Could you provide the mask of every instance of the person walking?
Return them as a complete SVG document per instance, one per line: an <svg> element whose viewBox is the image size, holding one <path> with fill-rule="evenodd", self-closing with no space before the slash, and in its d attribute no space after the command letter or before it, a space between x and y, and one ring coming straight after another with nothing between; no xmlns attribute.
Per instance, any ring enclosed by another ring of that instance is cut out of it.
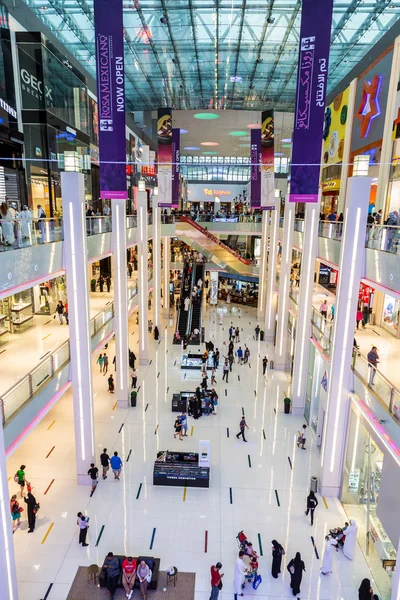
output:
<svg viewBox="0 0 400 600"><path fill-rule="evenodd" d="M107 448L103 448L103 452L100 456L100 460L102 468L102 477L104 481L107 477L107 474L109 470L109 466L110 458L108 454L107 453Z"/></svg>
<svg viewBox="0 0 400 600"><path fill-rule="evenodd" d="M247 572L243 559L243 557L245 554L243 550L241 550L236 560L235 567L235 591L237 596L243 596L243 591L245 584L245 576Z"/></svg>
<svg viewBox="0 0 400 600"><path fill-rule="evenodd" d="M103 569L105 569L107 574L106 579L106 586L110 594L110 600L114 600L114 596L117 588L120 576L120 566L118 558L114 556L112 552L109 552L105 559L103 566Z"/></svg>
<svg viewBox="0 0 400 600"><path fill-rule="evenodd" d="M219 573L222 567L222 562L217 562L216 565L211 566L211 589L210 600L218 600L219 593L222 588L222 578L224 575L223 573Z"/></svg>
<svg viewBox="0 0 400 600"><path fill-rule="evenodd" d="M211 385L213 385L217 383L215 376L215 367L212 368L211 379Z"/></svg>
<svg viewBox="0 0 400 600"><path fill-rule="evenodd" d="M88 475L90 476L92 484L92 487L90 496L92 496L97 486L98 482L98 469L93 462L92 464L91 462L90 468L88 471Z"/></svg>
<svg viewBox="0 0 400 600"><path fill-rule="evenodd" d="M175 432L174 435L174 439L175 439L177 435L181 441L182 439L182 430L181 421L179 416L177 416L174 423L174 428Z"/></svg>
<svg viewBox="0 0 400 600"><path fill-rule="evenodd" d="M358 596L359 600L371 600L373 596L373 590L369 579L366 578L362 580L360 587L358 591Z"/></svg>
<svg viewBox="0 0 400 600"><path fill-rule="evenodd" d="M354 558L357 539L358 527L355 520L351 519L349 525L346 530L346 535L343 547L343 553L348 559L353 560Z"/></svg>
<svg viewBox="0 0 400 600"><path fill-rule="evenodd" d="M83 548L84 547L89 545L86 543L87 529L89 528L89 517L85 516L82 512L78 512L77 515L77 523L79 527L79 544L82 544Z"/></svg>
<svg viewBox="0 0 400 600"><path fill-rule="evenodd" d="M64 304L64 314L63 312L66 322L66 324L69 325L69 312L68 301L66 300Z"/></svg>
<svg viewBox="0 0 400 600"><path fill-rule="evenodd" d="M321 574L326 575L332 573L333 553L338 550L338 544L329 534L325 538L326 542L325 547L322 564L320 568Z"/></svg>
<svg viewBox="0 0 400 600"><path fill-rule="evenodd" d="M300 447L305 450L306 437L305 434L307 426L306 424L303 424L301 433L300 434L297 441L297 446Z"/></svg>
<svg viewBox="0 0 400 600"><path fill-rule="evenodd" d="M247 364L249 359L250 353L250 351L246 344L245 346L244 355L244 364Z"/></svg>
<svg viewBox="0 0 400 600"><path fill-rule="evenodd" d="M64 306L61 300L59 300L56 307L56 311L58 315L60 323L62 326L63 322Z"/></svg>
<svg viewBox="0 0 400 600"><path fill-rule="evenodd" d="M240 342L240 334L239 327L236 327L235 332L235 338L236 342Z"/></svg>
<svg viewBox="0 0 400 600"><path fill-rule="evenodd" d="M14 533L17 527L21 526L21 513L23 509L19 504L16 493L11 497L10 502L10 511L12 518L12 533Z"/></svg>
<svg viewBox="0 0 400 600"><path fill-rule="evenodd" d="M225 360L223 367L223 376L222 381L224 381L225 380L228 384L228 379L230 368L228 362L228 360Z"/></svg>
<svg viewBox="0 0 400 600"><path fill-rule="evenodd" d="M234 335L234 330L232 326L230 326L229 331L229 341L231 341Z"/></svg>
<svg viewBox="0 0 400 600"><path fill-rule="evenodd" d="M182 432L184 432L182 437L186 437L188 436L187 431L188 431L188 427L187 416L185 411L182 411L180 418L180 420Z"/></svg>
<svg viewBox="0 0 400 600"><path fill-rule="evenodd" d="M237 351L238 363L241 364L242 364L243 358L243 352L240 346L239 347Z"/></svg>
<svg viewBox="0 0 400 600"><path fill-rule="evenodd" d="M130 279L132 276L133 271L133 267L131 263L129 261L127 266L128 270L128 275Z"/></svg>
<svg viewBox="0 0 400 600"><path fill-rule="evenodd" d="M35 527L36 519L36 515L38 510L38 506L35 497L29 491L24 501L27 505L28 521L29 528L27 533L33 533Z"/></svg>
<svg viewBox="0 0 400 600"><path fill-rule="evenodd" d="M262 358L263 375L265 375L267 370L268 362L268 360L266 356L264 356L263 360Z"/></svg>
<svg viewBox="0 0 400 600"><path fill-rule="evenodd" d="M218 369L219 363L220 352L219 351L217 347L213 355L213 361L214 369Z"/></svg>
<svg viewBox="0 0 400 600"><path fill-rule="evenodd" d="M107 292L110 292L111 284L111 277L108 275L106 278L106 282Z"/></svg>
<svg viewBox="0 0 400 600"><path fill-rule="evenodd" d="M15 473L14 480L19 483L18 484L20 487L20 495L22 499L24 496L24 489L26 481L25 480L25 470L26 466L25 465L21 465L19 470Z"/></svg>
<svg viewBox="0 0 400 600"><path fill-rule="evenodd" d="M306 509L305 514L307 517L310 511L311 525L312 527L314 520L314 512L316 508L318 505L318 501L313 491L310 491L310 492L307 498L307 511Z"/></svg>
<svg viewBox="0 0 400 600"><path fill-rule="evenodd" d="M255 329L255 338L257 342L259 338L260 328L258 324Z"/></svg>
<svg viewBox="0 0 400 600"><path fill-rule="evenodd" d="M327 318L328 305L325 299L321 304L320 307L320 312L323 318Z"/></svg>
<svg viewBox="0 0 400 600"><path fill-rule="evenodd" d="M108 371L109 359L105 352L104 354L103 357L103 373L105 376Z"/></svg>
<svg viewBox="0 0 400 600"><path fill-rule="evenodd" d="M356 327L358 331L359 327L360 321L362 324L363 318L363 313L359 308L356 313ZM364 326L363 324L363 328L365 328Z"/></svg>
<svg viewBox="0 0 400 600"><path fill-rule="evenodd" d="M300 592L300 586L301 584L303 571L305 571L305 567L304 563L301 559L301 556L299 552L297 552L294 559L292 559L287 566L287 570L289 571L291 577L291 581L290 586L292 589L293 596L297 596Z"/></svg>
<svg viewBox="0 0 400 600"><path fill-rule="evenodd" d="M126 597L130 600L132 596L133 592L133 588L135 583L136 573L136 569L137 565L136 560L129 556L123 561L122 566L122 582L126 595Z"/></svg>
<svg viewBox="0 0 400 600"><path fill-rule="evenodd" d="M121 458L118 456L118 452L116 450L110 460L110 464L114 474L114 478L118 480L120 479L121 470L123 465L122 462Z"/></svg>
<svg viewBox="0 0 400 600"><path fill-rule="evenodd" d="M130 371L132 383L132 388L135 389L136 389L137 383L137 373L135 369L134 368L130 368Z"/></svg>
<svg viewBox="0 0 400 600"><path fill-rule="evenodd" d="M240 425L240 429L239 433L235 436L239 439L240 436L242 436L243 441L246 442L248 441L245 438L245 428L249 429L245 419L245 417L243 414L239 427Z"/></svg>
<svg viewBox="0 0 400 600"><path fill-rule="evenodd" d="M284 549L276 540L272 540L272 566L271 573L274 578L278 578L279 573L281 573L281 567L282 557L285 553Z"/></svg>
<svg viewBox="0 0 400 600"><path fill-rule="evenodd" d="M96 361L96 364L99 364L100 369L100 373L102 373L103 369L104 359L102 353L100 353Z"/></svg>
<svg viewBox="0 0 400 600"><path fill-rule="evenodd" d="M363 316L363 328L365 328L369 321L369 319L370 313L368 305L364 305L363 310L362 308Z"/></svg>
<svg viewBox="0 0 400 600"><path fill-rule="evenodd" d="M371 386L375 385L374 383L377 367L380 361L379 360L378 350L376 346L372 346L371 350L368 352L367 357L369 368L369 378L368 385Z"/></svg>
<svg viewBox="0 0 400 600"><path fill-rule="evenodd" d="M112 373L107 380L108 384L108 392L113 394L115 389L114 380Z"/></svg>
<svg viewBox="0 0 400 600"><path fill-rule="evenodd" d="M146 600L147 596L147 588L148 584L151 580L151 576L152 574L150 568L144 560L141 560L137 568L136 576L139 582L141 592L141 596L142 600Z"/></svg>

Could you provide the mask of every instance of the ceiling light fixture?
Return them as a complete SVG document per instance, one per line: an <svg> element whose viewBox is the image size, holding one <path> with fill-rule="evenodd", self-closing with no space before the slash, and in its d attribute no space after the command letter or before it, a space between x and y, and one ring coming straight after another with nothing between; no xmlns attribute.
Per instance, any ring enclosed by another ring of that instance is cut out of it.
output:
<svg viewBox="0 0 400 600"><path fill-rule="evenodd" d="M188 146L189 147L184 147L184 150L191 151L195 151L200 150L200 147Z"/></svg>
<svg viewBox="0 0 400 600"><path fill-rule="evenodd" d="M180 134L184 134L188 133L188 130L184 129L180 129Z"/></svg>
<svg viewBox="0 0 400 600"><path fill-rule="evenodd" d="M240 136L244 136L248 133L245 131L231 131L233 132L229 132L230 137L231 136L235 136L240 137Z"/></svg>
<svg viewBox="0 0 400 600"><path fill-rule="evenodd" d="M201 146L219 146L219 143L215 142L203 142L202 141Z"/></svg>
<svg viewBox="0 0 400 600"><path fill-rule="evenodd" d="M253 124L249 124L248 123L247 128L252 129L259 129L261 128L261 124L255 123Z"/></svg>
<svg viewBox="0 0 400 600"><path fill-rule="evenodd" d="M221 115L211 112L207 113L196 113L194 116L194 118L201 120L209 120L218 119L220 116Z"/></svg>
<svg viewBox="0 0 400 600"><path fill-rule="evenodd" d="M282 141L280 142L285 143L290 143L290 145L292 141L291 138L285 138L280 140Z"/></svg>

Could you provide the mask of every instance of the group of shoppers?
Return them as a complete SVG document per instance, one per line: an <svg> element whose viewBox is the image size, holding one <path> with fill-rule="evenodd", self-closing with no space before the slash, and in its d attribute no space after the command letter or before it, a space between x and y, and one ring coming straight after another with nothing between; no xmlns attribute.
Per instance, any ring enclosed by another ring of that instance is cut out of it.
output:
<svg viewBox="0 0 400 600"><path fill-rule="evenodd" d="M21 465L14 476L14 481L20 486L20 497L23 499L27 509L28 523L28 533L33 533L35 528L36 520L36 516L40 508L40 507L32 493L33 486L26 479L25 471L26 467L25 465ZM20 504L17 498L17 494L13 494L10 500L10 511L12 519L12 532L14 533L17 528L21 525L21 516L24 511L24 506Z"/></svg>
<svg viewBox="0 0 400 600"><path fill-rule="evenodd" d="M112 552L108 552L102 568L106 571L106 586L110 593L110 600L113 600L122 572L122 584L125 591L126 597L130 600L132 596L136 578L139 582L142 600L146 600L148 583L150 583L152 576L152 571L146 562L142 559L138 566L136 561L133 557L129 556L124 559L121 566L119 560Z"/></svg>

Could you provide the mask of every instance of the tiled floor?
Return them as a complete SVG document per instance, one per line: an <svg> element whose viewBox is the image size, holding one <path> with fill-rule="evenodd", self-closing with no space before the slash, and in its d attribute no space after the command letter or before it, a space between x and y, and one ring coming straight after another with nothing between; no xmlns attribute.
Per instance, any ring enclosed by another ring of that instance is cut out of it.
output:
<svg viewBox="0 0 400 600"><path fill-rule="evenodd" d="M138 381L140 388L137 407L126 410L114 409L115 399L106 392L106 379L94 365L95 421L97 455L106 446L110 452L117 448L125 463L121 481L101 480L93 497L89 498L90 486L76 486L73 419L70 393L65 395L8 461L10 494L17 492L12 476L21 463L25 463L27 479L33 483L35 496L42 506L34 535L28 535L26 518L14 537L20 596L23 600L42 599L53 582L48 600L65 599L78 566L102 563L107 552L155 555L161 558L161 568L177 565L179 570L196 572L196 600L209 600L209 567L220 559L225 574L222 598L232 599L234 592L233 572L237 551L236 534L243 529L262 555L259 562L263 582L255 593L248 585L244 594L249 597L292 598L286 564L299 550L306 564L300 598L312 600L355 600L360 580L371 575L358 545L354 561L348 561L340 550L334 557L333 573L327 577L319 574L325 534L330 527L344 523L345 514L339 502L328 498L328 509L320 499L313 528L303 515L310 478L318 470L319 452L310 438L306 451L298 450L295 441L303 419L283 414L283 400L288 381L283 373L270 371L266 380L262 375L261 358L266 353L273 358L273 348L253 339L255 310L224 312L223 324L219 326L215 308L209 308L205 316L206 336L221 349L231 321L241 329L241 345L247 344L251 352L250 366L234 365L229 384L222 383L221 371L217 375L219 399L218 415L189 421L189 437L182 442L173 438L172 394L176 391L192 389L199 384L200 372L180 370L181 348L171 344L174 322L165 319L159 344L149 337L151 365L139 368ZM187 489L186 497L182 488L152 487L152 467L158 449L198 451L199 439L211 441L211 487L207 489ZM275 581L270 574L271 560L270 543L275 537L286 549L281 577ZM76 514L80 510L90 515L89 545L86 549L78 545ZM243 408L250 428L247 445L235 438ZM134 351L137 347L137 327L133 316L129 325L129 344ZM206 553L205 532L209 535ZM313 549L312 535L319 557ZM154 545L149 550L154 531ZM109 355L114 354L110 343Z"/></svg>

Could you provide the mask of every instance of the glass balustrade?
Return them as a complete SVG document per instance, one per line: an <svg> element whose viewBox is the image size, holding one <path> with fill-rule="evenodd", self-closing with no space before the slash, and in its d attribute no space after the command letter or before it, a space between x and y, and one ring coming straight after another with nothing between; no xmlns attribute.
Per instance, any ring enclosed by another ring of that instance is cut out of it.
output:
<svg viewBox="0 0 400 600"><path fill-rule="evenodd" d="M392 225L370 225L367 227L366 238L366 247L394 254L400 254L400 227Z"/></svg>

